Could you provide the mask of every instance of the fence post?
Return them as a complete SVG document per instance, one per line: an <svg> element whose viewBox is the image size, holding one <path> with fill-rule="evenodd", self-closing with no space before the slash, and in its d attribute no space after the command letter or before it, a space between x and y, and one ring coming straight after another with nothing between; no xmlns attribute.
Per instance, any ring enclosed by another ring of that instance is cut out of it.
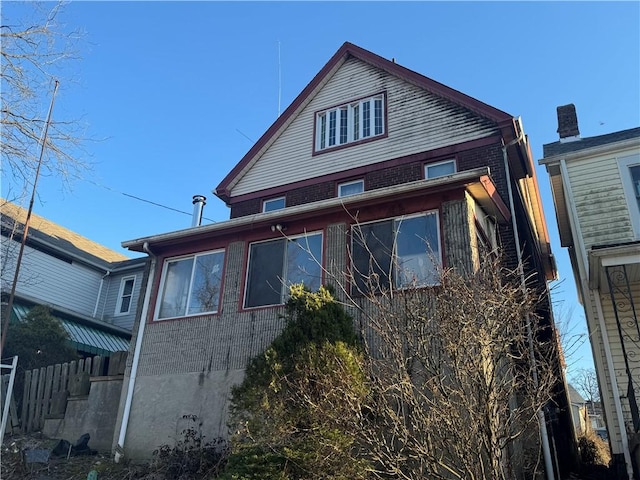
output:
<svg viewBox="0 0 640 480"><path fill-rule="evenodd" d="M23 394L21 416L21 429L22 433L27 433L27 427L29 404L29 397L31 378L31 371L25 371L25 378L23 388Z"/></svg>
<svg viewBox="0 0 640 480"><path fill-rule="evenodd" d="M11 365L1 365L2 367L11 368L11 372L10 376L9 381L4 399L5 404L2 413L2 420L0 426L0 445L2 445L3 440L7 421L9 414L9 408L11 404L11 400L13 397L13 388L15 377L15 373L17 365L18 357L14 355Z"/></svg>
<svg viewBox="0 0 640 480"><path fill-rule="evenodd" d="M34 422L36 410L37 398L37 390L39 374L39 370L34 368L31 372L31 378L29 394L29 407L27 428L26 433L33 431L34 427Z"/></svg>
<svg viewBox="0 0 640 480"><path fill-rule="evenodd" d="M34 422L34 429L37 430L41 428L43 424L43 416L42 412L43 408L44 395L46 371L46 367L40 367L39 378L36 397L36 408Z"/></svg>

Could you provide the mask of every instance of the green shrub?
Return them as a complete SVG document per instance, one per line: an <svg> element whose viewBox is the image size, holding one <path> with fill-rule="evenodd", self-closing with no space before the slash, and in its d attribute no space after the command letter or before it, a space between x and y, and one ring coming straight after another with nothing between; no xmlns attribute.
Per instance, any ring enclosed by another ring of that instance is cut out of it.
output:
<svg viewBox="0 0 640 480"><path fill-rule="evenodd" d="M244 382L233 390L231 425L233 429L232 450L223 479L242 480L271 478L283 480L306 478L341 479L357 479L366 477L367 463L357 458L358 446L356 439L361 409L368 393L362 353L351 318L334 299L330 291L322 286L315 294L299 286L293 286L286 308L286 326L265 352L252 360L246 370Z"/></svg>

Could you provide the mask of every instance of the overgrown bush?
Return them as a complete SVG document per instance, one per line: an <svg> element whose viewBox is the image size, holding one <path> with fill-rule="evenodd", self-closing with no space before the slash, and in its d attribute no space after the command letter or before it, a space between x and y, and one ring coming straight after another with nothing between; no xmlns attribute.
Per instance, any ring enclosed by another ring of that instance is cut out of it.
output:
<svg viewBox="0 0 640 480"><path fill-rule="evenodd" d="M223 439L219 438L211 442L205 442L204 437L201 432L201 423L196 415L186 415L182 418L192 421L192 425L182 431L182 438L178 439L175 445L171 446L166 444L161 446L153 452L153 459L150 466L150 471L167 479L172 479L214 478L220 473L226 462L228 454L227 442Z"/></svg>
<svg viewBox="0 0 640 480"><path fill-rule="evenodd" d="M330 291L322 286L315 294L299 286L292 286L290 299L286 306L286 327L265 352L252 360L247 368L244 382L233 390L232 405L232 453L222 479L244 480L257 479L357 479L366 477L367 463L358 459L357 424L363 403L368 393L361 349L354 331L352 319L334 299Z"/></svg>

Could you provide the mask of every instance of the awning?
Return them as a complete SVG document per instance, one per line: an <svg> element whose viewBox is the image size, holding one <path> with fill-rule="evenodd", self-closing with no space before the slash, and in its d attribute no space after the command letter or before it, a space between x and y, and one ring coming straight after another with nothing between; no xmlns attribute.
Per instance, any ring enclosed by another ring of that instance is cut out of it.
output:
<svg viewBox="0 0 640 480"><path fill-rule="evenodd" d="M81 352L95 355L110 356L111 352L122 351L128 351L129 347L129 340L108 332L103 331L90 326L80 324L68 318L64 318L59 315L54 315L59 320L69 336L71 346ZM23 320L31 308L22 304L13 304L13 311L12 320Z"/></svg>

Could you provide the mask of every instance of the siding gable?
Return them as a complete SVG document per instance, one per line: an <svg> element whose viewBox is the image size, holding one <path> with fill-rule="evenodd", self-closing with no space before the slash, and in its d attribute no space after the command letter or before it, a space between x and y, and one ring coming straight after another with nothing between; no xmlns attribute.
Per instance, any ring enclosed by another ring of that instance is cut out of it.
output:
<svg viewBox="0 0 640 480"><path fill-rule="evenodd" d="M615 155L595 156L590 158L567 162L567 168L576 211L585 247L588 251L593 245L605 245L634 240L634 234L627 202Z"/></svg>
<svg viewBox="0 0 640 480"><path fill-rule="evenodd" d="M259 157L253 159L253 164L232 188L231 198L278 186L310 179L387 160L481 138L499 133L496 123L452 102L357 58L349 57L309 102L296 114L287 127ZM314 115L318 111L356 99L385 91L387 96L387 136L359 145L347 146L338 150L313 155L314 127Z"/></svg>

